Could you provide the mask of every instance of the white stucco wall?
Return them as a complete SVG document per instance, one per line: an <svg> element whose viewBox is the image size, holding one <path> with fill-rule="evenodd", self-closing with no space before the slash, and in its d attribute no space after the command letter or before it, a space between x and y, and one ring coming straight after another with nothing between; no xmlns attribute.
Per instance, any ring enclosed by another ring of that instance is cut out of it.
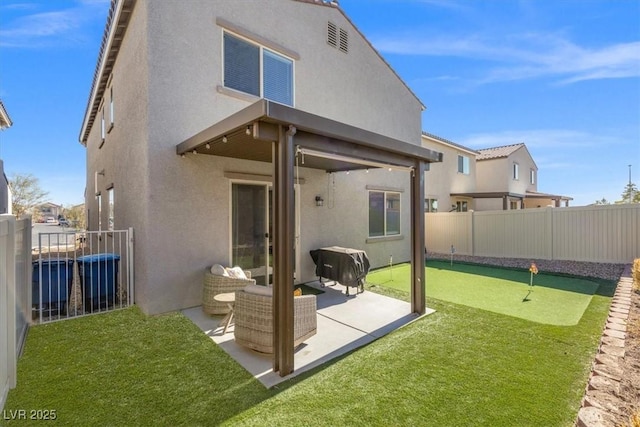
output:
<svg viewBox="0 0 640 427"><path fill-rule="evenodd" d="M269 8L257 7L255 1L191 0L187 9L182 2L170 0L138 1L114 70L116 123L99 150L100 129L99 118L93 126L87 146L87 206L95 222L97 208L93 191L94 171L105 169L105 175L99 179L105 207L107 184L115 186L115 228L135 227L136 301L147 314L200 305L203 271L214 262L229 262L230 180L224 177L224 171L270 175L271 164L201 155L176 156L176 145L194 134L254 102L221 93L217 88L222 85L222 28L215 23L221 18L299 54L300 59L295 62L295 107L313 113L415 144L420 144L421 104L360 37L340 12L334 8L286 0L269 1ZM322 171L304 170L305 183L301 190L301 281L314 280L313 264L308 254L309 249L330 245L357 247L366 250L374 266L384 265L392 254L396 263L410 258L408 173L382 171L358 172L335 174L336 190L329 209L328 176ZM402 194L402 240L367 243L368 225L368 197L366 184L405 189ZM326 28L328 20L348 30L350 47L346 54L326 44ZM325 207L315 207L315 194L325 194ZM361 220L348 221L355 213ZM106 208L101 223L106 224Z"/></svg>

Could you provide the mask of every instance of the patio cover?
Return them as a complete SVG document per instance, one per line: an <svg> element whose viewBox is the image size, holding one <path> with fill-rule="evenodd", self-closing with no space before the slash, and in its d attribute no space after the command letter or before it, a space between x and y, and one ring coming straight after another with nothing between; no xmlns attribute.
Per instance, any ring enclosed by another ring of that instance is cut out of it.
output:
<svg viewBox="0 0 640 427"><path fill-rule="evenodd" d="M411 301L412 313L425 314L425 272L424 176L430 162L442 162L442 154L417 145L395 139L263 99L201 131L177 145L177 154L197 153L267 162L273 164L274 254L273 268L274 286L274 352L273 369L282 376L291 374L294 364L293 331L293 294L290 290L294 279L294 166L296 151L315 153L305 156L304 167L333 171L380 167L396 167L403 170L411 169L411 234L412 272Z"/></svg>

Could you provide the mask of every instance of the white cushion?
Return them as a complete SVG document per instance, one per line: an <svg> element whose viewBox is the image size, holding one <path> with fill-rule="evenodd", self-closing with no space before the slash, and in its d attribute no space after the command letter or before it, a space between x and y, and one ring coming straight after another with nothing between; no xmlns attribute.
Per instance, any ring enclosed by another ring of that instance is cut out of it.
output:
<svg viewBox="0 0 640 427"><path fill-rule="evenodd" d="M227 271L222 265L218 264L214 264L211 268L210 270L212 275L223 276L228 277L229 275Z"/></svg>
<svg viewBox="0 0 640 427"><path fill-rule="evenodd" d="M272 288L265 286L258 285L252 284L248 284L250 285L245 286L244 291L247 293L266 296L272 297Z"/></svg>
<svg viewBox="0 0 640 427"><path fill-rule="evenodd" d="M226 269L227 272L229 277L246 280L247 278L244 272L239 266L235 266L235 267Z"/></svg>

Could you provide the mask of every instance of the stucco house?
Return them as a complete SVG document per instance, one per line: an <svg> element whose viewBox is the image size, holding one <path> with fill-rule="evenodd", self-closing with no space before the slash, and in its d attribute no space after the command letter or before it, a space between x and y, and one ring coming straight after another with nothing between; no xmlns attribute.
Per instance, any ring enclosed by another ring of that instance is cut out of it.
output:
<svg viewBox="0 0 640 427"><path fill-rule="evenodd" d="M5 173L3 160L0 157L0 214L12 214L12 203L11 192L8 179ZM5 107L0 99L0 132L5 130L12 126L13 123L9 116Z"/></svg>
<svg viewBox="0 0 640 427"><path fill-rule="evenodd" d="M428 186L425 194L426 212L507 210L531 208L568 206L572 198L567 196L539 192L537 187L538 181L538 167L524 143L474 150L430 133L422 132L422 143L424 147L443 153L444 159L442 163L433 164L427 175Z"/></svg>
<svg viewBox="0 0 640 427"><path fill-rule="evenodd" d="M203 272L215 262L250 269L259 283L273 282L278 334L284 344L275 353L276 365L286 373L294 351L287 344L287 321L292 325L292 284L316 279L309 250L334 245L365 249L373 266L385 265L392 253L394 260L412 260L414 264L412 311L424 313L424 173L431 162L441 161L441 155L421 146L421 112L425 107L334 2L306 0L277 0L253 2L219 0L180 2L170 0L113 0L79 138L87 151L86 204L89 230L133 227L135 235L135 300L145 313L158 313L201 305Z"/></svg>
<svg viewBox="0 0 640 427"><path fill-rule="evenodd" d="M442 212L457 211L461 212L473 209L473 198L467 195L476 192L477 173L476 158L479 152L438 136L422 131L422 146L443 153L443 162L432 164L426 178L428 183L425 200L426 212Z"/></svg>

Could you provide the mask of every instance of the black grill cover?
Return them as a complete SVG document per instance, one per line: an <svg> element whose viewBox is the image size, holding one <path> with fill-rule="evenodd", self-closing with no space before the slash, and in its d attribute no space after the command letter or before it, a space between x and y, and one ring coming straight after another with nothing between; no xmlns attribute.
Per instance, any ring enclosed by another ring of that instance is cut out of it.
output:
<svg viewBox="0 0 640 427"><path fill-rule="evenodd" d="M327 278L336 281L345 286L355 287L362 283L369 271L370 265L366 252L360 250L334 246L309 251L316 266L316 275L322 278Z"/></svg>

